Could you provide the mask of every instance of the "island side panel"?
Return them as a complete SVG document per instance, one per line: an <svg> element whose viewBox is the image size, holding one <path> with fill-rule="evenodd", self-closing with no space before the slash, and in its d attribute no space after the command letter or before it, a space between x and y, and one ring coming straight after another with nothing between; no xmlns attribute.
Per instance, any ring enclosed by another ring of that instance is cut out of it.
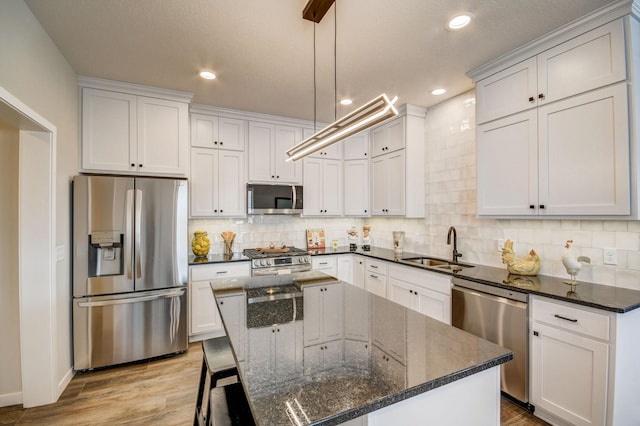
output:
<svg viewBox="0 0 640 426"><path fill-rule="evenodd" d="M500 368L497 366L440 387L373 412L368 415L368 426L384 426L394 424L401 424L405 426L423 426L427 424L442 425L469 425L473 424L492 425L500 426Z"/></svg>

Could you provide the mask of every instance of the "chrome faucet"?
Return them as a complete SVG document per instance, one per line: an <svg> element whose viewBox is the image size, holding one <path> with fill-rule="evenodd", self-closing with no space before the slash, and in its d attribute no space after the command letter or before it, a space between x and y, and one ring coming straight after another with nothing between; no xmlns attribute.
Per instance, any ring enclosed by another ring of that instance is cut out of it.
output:
<svg viewBox="0 0 640 426"><path fill-rule="evenodd" d="M447 238L447 244L450 245L451 243L451 236L453 233L453 244L452 259L453 263L458 263L458 258L463 256L462 253L457 252L457 236L455 227L451 226L448 231Z"/></svg>

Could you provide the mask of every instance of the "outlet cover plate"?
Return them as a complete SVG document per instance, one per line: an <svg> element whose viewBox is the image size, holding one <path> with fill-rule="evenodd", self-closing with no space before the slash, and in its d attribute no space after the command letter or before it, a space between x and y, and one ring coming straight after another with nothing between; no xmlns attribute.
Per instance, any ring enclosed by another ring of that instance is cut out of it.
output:
<svg viewBox="0 0 640 426"><path fill-rule="evenodd" d="M604 256L603 263L607 265L617 265L617 252L615 248L604 248Z"/></svg>

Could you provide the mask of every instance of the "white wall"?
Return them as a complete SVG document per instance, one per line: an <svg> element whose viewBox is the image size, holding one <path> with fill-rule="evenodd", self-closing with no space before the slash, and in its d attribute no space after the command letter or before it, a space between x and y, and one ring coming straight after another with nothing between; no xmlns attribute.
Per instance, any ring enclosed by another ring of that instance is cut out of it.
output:
<svg viewBox="0 0 640 426"><path fill-rule="evenodd" d="M70 264L70 196L69 186L70 178L78 171L78 92L76 74L45 32L26 5L22 0L1 0L0 6L0 85L29 107L57 127L57 187L55 196L57 208L56 213L56 245L65 247L65 260L56 264L56 286L57 314L55 327L58 331L56 366L55 377L60 383L70 371L72 360L71 335ZM3 298L0 302L0 311L7 309L7 303ZM8 324L2 323L0 327L16 327L16 323Z"/></svg>
<svg viewBox="0 0 640 426"><path fill-rule="evenodd" d="M228 229L238 234L236 248L254 247L281 240L304 248L304 229L314 227L324 228L327 233L327 240L338 238L342 246L346 244L346 228L351 225L360 227L365 223L372 226L371 238L374 245L392 249L392 230L405 230L405 250L447 258L451 255L451 246L446 245L446 232L451 225L456 227L458 238L458 249L465 256L460 260L503 268L497 247L498 239L508 238L516 241L515 249L522 257L533 247L542 259L541 274L568 278L560 260L566 240L573 239L575 254L589 256L592 261L591 265L585 265L578 276L579 280L640 290L640 221L564 220L510 220L480 219L476 217L475 91L470 91L428 109L425 123L426 141L425 175L426 185L426 219L398 219L380 218L358 219L315 219L288 217L258 217L242 220L192 220L189 227L190 231L200 228L210 231L216 242L211 251L222 251L220 232ZM603 265L603 248L617 247L618 266Z"/></svg>
<svg viewBox="0 0 640 426"><path fill-rule="evenodd" d="M0 282L0 340L3 348L0 352L0 397L10 404L14 404L18 397L17 393L21 388L20 353L20 339L18 323L19 318L18 255L18 152L19 134L17 129L10 126L0 120L0 198L2 206L0 210L0 271L2 271Z"/></svg>

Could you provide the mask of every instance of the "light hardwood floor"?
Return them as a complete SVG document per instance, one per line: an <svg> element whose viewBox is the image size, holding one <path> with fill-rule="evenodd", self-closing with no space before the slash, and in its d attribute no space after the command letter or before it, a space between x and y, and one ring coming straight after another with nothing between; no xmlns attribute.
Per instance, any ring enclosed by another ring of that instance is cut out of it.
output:
<svg viewBox="0 0 640 426"><path fill-rule="evenodd" d="M20 425L73 426L80 425L103 426L136 425L158 425L167 426L192 424L202 359L201 343L191 343L186 354L80 374L73 378L59 400L54 404L39 407L24 409L20 405L0 408L0 425ZM510 426L547 425L503 398L501 424Z"/></svg>

